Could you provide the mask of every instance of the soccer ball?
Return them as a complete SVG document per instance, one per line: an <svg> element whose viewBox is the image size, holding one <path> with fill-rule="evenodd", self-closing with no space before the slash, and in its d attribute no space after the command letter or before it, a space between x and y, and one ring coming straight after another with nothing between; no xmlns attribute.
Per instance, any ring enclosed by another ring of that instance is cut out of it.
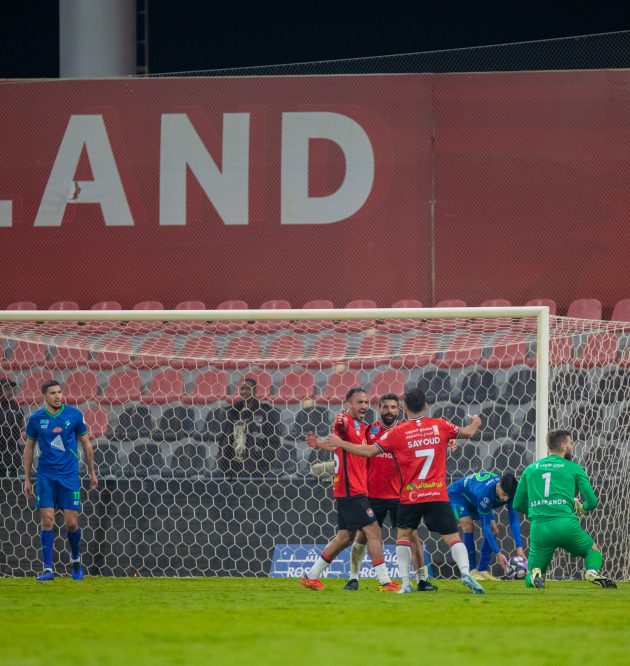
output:
<svg viewBox="0 0 630 666"><path fill-rule="evenodd" d="M517 555L510 558L506 572L506 575L513 580L524 580L527 570L527 561L522 557Z"/></svg>

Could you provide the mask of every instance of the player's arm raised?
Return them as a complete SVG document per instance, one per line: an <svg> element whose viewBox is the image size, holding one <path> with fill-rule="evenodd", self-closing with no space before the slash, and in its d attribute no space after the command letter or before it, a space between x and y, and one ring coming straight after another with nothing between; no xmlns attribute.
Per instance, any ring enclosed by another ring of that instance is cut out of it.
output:
<svg viewBox="0 0 630 666"><path fill-rule="evenodd" d="M333 433L322 440L318 440L312 432L306 438L308 446L312 448L320 448L329 451L333 451L338 448L342 448L348 452L356 455L369 458L378 455L383 452L378 446L372 445L362 445L349 443Z"/></svg>
<svg viewBox="0 0 630 666"><path fill-rule="evenodd" d="M79 440L82 446L84 458L86 463L90 480L90 489L95 489L98 485L98 479L95 470L93 448L89 437L87 433L79 437Z"/></svg>
<svg viewBox="0 0 630 666"><path fill-rule="evenodd" d="M481 418L477 415L473 415L471 418L471 423L464 427L460 428L459 433L456 438L469 439L475 436L481 425Z"/></svg>
<svg viewBox="0 0 630 666"><path fill-rule="evenodd" d="M34 499L34 494L31 479L32 466L35 442L35 440L27 437L23 455L24 477L24 493L28 499Z"/></svg>

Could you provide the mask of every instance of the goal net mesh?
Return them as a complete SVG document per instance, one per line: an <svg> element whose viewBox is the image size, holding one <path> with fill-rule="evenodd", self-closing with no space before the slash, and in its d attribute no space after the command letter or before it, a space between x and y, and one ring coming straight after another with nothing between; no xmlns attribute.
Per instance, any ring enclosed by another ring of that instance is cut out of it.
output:
<svg viewBox="0 0 630 666"><path fill-rule="evenodd" d="M325 544L337 529L326 453L308 450L304 438L309 431L325 436L350 387L363 386L372 400L367 422L378 419L378 396L391 392L401 395L408 385L424 387L432 414L463 425L471 414L481 414L483 426L474 440L460 443L447 460L448 482L477 470L519 472L536 457L536 320L532 318L499 318L260 321L254 311L248 321L25 322L0 320L1 374L15 381L15 410L8 409L5 389L0 496L2 509L0 575L30 575L40 567L37 514L22 492L20 420L42 406L41 383L52 378L62 383L65 402L82 409L94 446L99 488L91 492L84 478L82 522L85 545L84 563L89 573L106 575L203 576L268 576L275 545ZM618 579L629 579L630 522L623 508L629 494L630 376L630 325L551 317L549 369L549 427L567 427L575 433L577 461L584 465L601 500L600 508L583 522L604 552L606 573ZM437 576L454 576L442 542L420 529ZM562 557L554 559L551 575L558 578L578 577L582 563ZM505 554L514 551L504 509L499 512L499 540ZM59 572L69 563L63 530L58 530L55 545ZM392 543L392 530L384 528L385 543ZM525 545L529 528L524 520Z"/></svg>

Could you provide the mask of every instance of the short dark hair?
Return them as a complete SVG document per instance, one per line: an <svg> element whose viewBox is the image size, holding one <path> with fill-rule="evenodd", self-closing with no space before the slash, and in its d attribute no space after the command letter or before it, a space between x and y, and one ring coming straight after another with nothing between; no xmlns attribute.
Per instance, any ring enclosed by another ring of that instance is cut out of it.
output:
<svg viewBox="0 0 630 666"><path fill-rule="evenodd" d="M54 380L49 380L41 385L41 393L46 396L47 391L51 388L55 386L57 386L61 387L61 385L58 381Z"/></svg>
<svg viewBox="0 0 630 666"><path fill-rule="evenodd" d="M572 439L572 435L571 431L562 429L557 429L553 430L550 430L547 435L547 445L548 449L552 451L556 451L560 449L561 445L568 439Z"/></svg>
<svg viewBox="0 0 630 666"><path fill-rule="evenodd" d="M513 499L515 495L518 483L515 475L511 472L507 472L500 478L500 484L502 489L508 496L509 500Z"/></svg>
<svg viewBox="0 0 630 666"><path fill-rule="evenodd" d="M243 378L242 383L246 383L250 385L253 388L257 387L257 381L252 377L247 377Z"/></svg>
<svg viewBox="0 0 630 666"><path fill-rule="evenodd" d="M365 393L366 392L364 388L362 387L353 387L348 390L345 397L345 402L350 401L352 397L356 394L361 392Z"/></svg>
<svg viewBox="0 0 630 666"><path fill-rule="evenodd" d="M387 393L382 395L379 399L378 403L379 407L384 402L388 400L397 401L395 402L399 403L399 397L397 394L393 393Z"/></svg>
<svg viewBox="0 0 630 666"><path fill-rule="evenodd" d="M404 403L409 410L414 413L420 413L426 406L426 397L424 392L419 386L405 391L404 398Z"/></svg>

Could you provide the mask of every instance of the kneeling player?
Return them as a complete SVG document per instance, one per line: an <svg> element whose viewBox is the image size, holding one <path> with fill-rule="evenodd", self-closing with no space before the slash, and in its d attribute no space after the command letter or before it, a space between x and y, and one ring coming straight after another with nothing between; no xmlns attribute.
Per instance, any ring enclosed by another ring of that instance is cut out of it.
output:
<svg viewBox="0 0 630 666"><path fill-rule="evenodd" d="M518 514L512 507L512 502L517 486L517 482L513 474L508 472L501 477L491 472L480 471L457 480L448 487L449 498L454 513L462 530L464 542L467 548L471 573L477 580L497 580L488 570L492 553L496 555L497 560L505 571L509 560L500 551L496 538L498 532L494 510L507 504L511 531L514 541L517 554L525 559L521 538ZM484 538L482 544L478 572L477 570L474 534L474 520L480 521Z"/></svg>
<svg viewBox="0 0 630 666"><path fill-rule="evenodd" d="M471 425L461 428L443 419L424 417L423 413L427 407L424 393L419 387L406 392L404 398L405 411L409 420L384 433L373 446L362 447L343 441L333 434L321 442L309 442L309 446L317 445L330 450L337 447L358 456L373 457L385 452L392 453L400 466L403 479L403 487L398 515L397 546L396 551L402 579L401 593L412 593L409 573L411 561L410 538L423 519L428 530L438 532L449 546L451 554L461 574L461 582L476 594L484 594L483 588L470 576L467 551L457 532L457 524L450 506L446 485L446 458L450 439L474 437L481 424L479 416L473 416Z"/></svg>
<svg viewBox="0 0 630 666"><path fill-rule="evenodd" d="M603 563L602 554L590 535L581 527L576 510L581 514L597 508L598 500L583 468L572 461L573 441L571 432L564 430L551 430L546 437L550 455L529 465L524 471L519 482L514 500L514 508L527 515L531 523L528 564L528 573L525 580L528 587L543 588L545 584L544 576L557 548L561 548L575 556L584 558L585 579L604 588L616 588L615 582L599 573ZM574 497L577 490L585 500L583 505Z"/></svg>
<svg viewBox="0 0 630 666"><path fill-rule="evenodd" d="M383 453L368 459L367 463L368 477L368 498L378 523L382 527L387 516L389 514L392 527L396 529L402 482L402 476L396 461L391 453ZM367 444L373 444L386 432L398 424L400 413L399 400L397 394L389 393L379 397L379 412L381 420L373 423L367 428ZM417 591L434 591L438 588L428 580L428 568L424 563L423 544L415 531L411 537L410 542L412 561L418 578ZM366 539L362 531L358 531L352 547L350 577L344 588L346 590L357 590L359 586L359 571L366 547Z"/></svg>

